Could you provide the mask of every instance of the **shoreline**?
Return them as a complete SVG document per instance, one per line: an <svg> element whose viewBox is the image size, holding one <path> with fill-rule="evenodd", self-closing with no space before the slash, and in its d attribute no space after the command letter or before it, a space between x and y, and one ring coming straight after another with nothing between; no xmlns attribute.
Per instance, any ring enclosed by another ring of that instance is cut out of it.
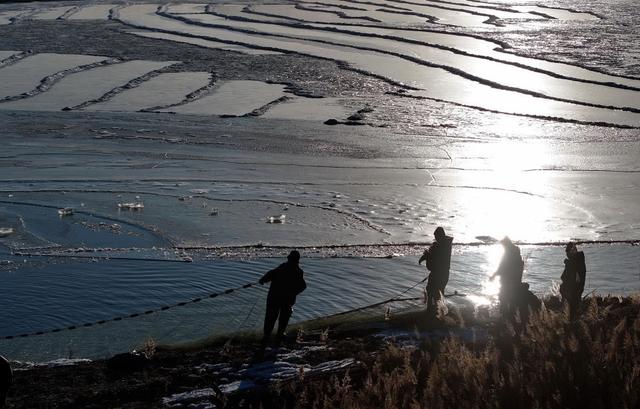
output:
<svg viewBox="0 0 640 409"><path fill-rule="evenodd" d="M346 375L354 385L353 394L367 388L359 383L368 376L376 377L375 362L390 354L397 357L427 353L434 354L430 365L438 365L439 359L457 359L448 348L454 345L477 357L493 345L508 342L500 348L510 348L527 341L530 334L544 344L546 337L558 337L546 332L553 328L568 335L584 326L594 329L603 327L620 332L621 324L630 331L638 318L640 304L637 295L626 297L588 297L583 303L583 313L576 326L568 323L557 298L547 298L541 314L532 318L526 331L505 324L494 316L477 317L452 309L438 322L426 322L422 310L393 315L385 319L384 314L374 317L328 322L303 323L290 326L288 339L280 349L269 348L263 353L259 353L259 333L236 334L229 338L210 339L177 346L156 345L151 339L144 345L139 355L121 354L110 359L79 363L73 366L41 367L15 371L15 383L9 391L8 408L36 407L45 403L51 407L77 407L106 408L116 406L125 408L156 407L186 408L191 403L215 405L202 407L268 407L292 407L282 403L281 399L294 396L292 390L331 391L334 377L344 381ZM407 369L400 363L390 371ZM338 398L324 394L323 400ZM576 384L579 389L588 385Z"/></svg>

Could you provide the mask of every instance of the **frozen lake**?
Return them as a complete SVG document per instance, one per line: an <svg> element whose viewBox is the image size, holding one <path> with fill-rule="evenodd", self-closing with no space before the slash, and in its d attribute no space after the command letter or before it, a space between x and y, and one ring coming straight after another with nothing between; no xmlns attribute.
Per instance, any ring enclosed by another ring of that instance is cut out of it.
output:
<svg viewBox="0 0 640 409"><path fill-rule="evenodd" d="M291 4L184 3L0 4L0 121L3 125L0 186L0 296L0 352L13 359L38 361L70 356L100 358L137 347L150 337L160 343L180 342L262 326L266 288L250 288L210 299L208 295L256 281L264 272L280 263L292 248L301 248L309 289L300 297L293 319L303 321L381 301L422 280L426 270L416 262L438 225L456 238L449 290L467 294L447 299L451 307L474 309L495 306L498 287L487 279L499 261L500 251L491 241L507 235L520 243L526 267L525 280L538 295L552 294L562 272L565 242L579 240L587 258L587 294L632 294L640 291L640 131L640 72L637 67L639 39L632 26L638 13L632 2L605 3L547 1L514 5L462 0L451 2L329 0ZM41 331L48 334L10 339L5 337ZM195 298L203 301L160 310ZM420 296L420 285L406 295ZM394 303L394 311L409 304Z"/></svg>

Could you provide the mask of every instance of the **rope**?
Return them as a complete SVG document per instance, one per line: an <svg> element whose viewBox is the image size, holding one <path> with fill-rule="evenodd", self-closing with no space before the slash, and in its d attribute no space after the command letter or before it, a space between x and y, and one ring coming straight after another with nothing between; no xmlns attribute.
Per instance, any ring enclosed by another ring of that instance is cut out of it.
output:
<svg viewBox="0 0 640 409"><path fill-rule="evenodd" d="M119 321L150 315L191 304L197 303L208 298L214 298L230 294L240 290L247 289L257 285L257 282L252 282L241 286L210 294L206 296L194 298L190 300L181 302L142 312L128 314L107 319L64 327L30 333L26 333L15 335L1 336L0 340L7 340L31 337L96 326ZM321 317L318 319L324 319L348 314L377 307L386 304L393 302L406 301L414 301L422 299L422 297L410 297L400 298L405 294L427 280L426 277L390 298L373 304ZM256 297L256 300L240 325L240 329L252 314L259 300ZM446 294L445 297L458 296L465 296L465 294L455 292L451 294Z"/></svg>
<svg viewBox="0 0 640 409"><path fill-rule="evenodd" d="M365 306L326 316L320 318L327 318L345 315L347 314L356 312L372 308L389 303L396 301L400 301L399 298L406 293L427 280L427 276L425 278L417 282L410 287L397 294L393 297L386 300ZM413 299L420 299L423 297L416 297ZM403 301L407 301L411 299L403 299Z"/></svg>
<svg viewBox="0 0 640 409"><path fill-rule="evenodd" d="M9 340L19 338L31 337L67 331L101 325L111 322L115 322L153 314L196 303L208 298L214 298L230 294L236 291L250 288L258 284L257 282L252 282L238 287L229 289L215 293L212 293L205 296L194 298L190 300L181 302L142 312L138 312L102 320L47 330L30 333L25 333L17 335L0 336L0 340Z"/></svg>

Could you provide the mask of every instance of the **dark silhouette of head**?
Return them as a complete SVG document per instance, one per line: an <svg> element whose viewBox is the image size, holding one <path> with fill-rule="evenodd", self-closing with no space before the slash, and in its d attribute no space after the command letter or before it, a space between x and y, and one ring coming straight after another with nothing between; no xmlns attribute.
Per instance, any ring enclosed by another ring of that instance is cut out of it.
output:
<svg viewBox="0 0 640 409"><path fill-rule="evenodd" d="M434 236L437 241L440 241L446 237L445 230L441 227L437 227L434 232Z"/></svg>
<svg viewBox="0 0 640 409"><path fill-rule="evenodd" d="M505 248L511 246L513 246L513 243L511 239L507 236L504 237L504 238L500 240L500 242Z"/></svg>
<svg viewBox="0 0 640 409"><path fill-rule="evenodd" d="M568 256L576 253L577 251L577 247L575 242L568 242L565 249L566 253Z"/></svg>
<svg viewBox="0 0 640 409"><path fill-rule="evenodd" d="M301 256L299 252L296 250L292 250L287 257L288 261L295 264L298 264Z"/></svg>

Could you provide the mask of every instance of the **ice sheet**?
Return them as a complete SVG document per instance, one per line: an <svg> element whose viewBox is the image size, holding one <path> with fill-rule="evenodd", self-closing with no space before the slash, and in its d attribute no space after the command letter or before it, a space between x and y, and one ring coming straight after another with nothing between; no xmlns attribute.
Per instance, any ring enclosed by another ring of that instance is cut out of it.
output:
<svg viewBox="0 0 640 409"><path fill-rule="evenodd" d="M202 39L164 33L148 31L132 31L133 34L144 37L160 39L171 41L196 45L209 48L220 49L234 51L252 55L270 55L283 54L278 52L265 50L254 49L237 45Z"/></svg>
<svg viewBox="0 0 640 409"><path fill-rule="evenodd" d="M175 112L185 114L218 115L233 115L240 116L251 112L285 95L284 92L285 86L277 84L268 84L257 81L229 81L221 84L219 88L213 90L211 94L188 104L164 110L165 111Z"/></svg>
<svg viewBox="0 0 640 409"><path fill-rule="evenodd" d="M412 65L416 59L424 67L411 69L407 67L397 74L396 78L399 82L410 83L423 89L435 88L432 83L443 84L442 88L437 91L439 99L444 99L444 92L463 102L468 95L480 92L482 87L488 85L498 91L495 87L501 87L559 99L606 106L640 108L640 91L620 89L604 85L583 83L559 78L512 65L481 58L471 57L433 47L406 43L400 40L379 38L370 38L354 35L324 32L320 33L300 28L260 23L222 22L219 18L205 15L188 15L194 21L207 23L227 25L231 27L242 27L266 33L286 35L295 38L330 41L334 44L346 45L396 54ZM367 64L364 52L359 62L367 65L366 71L372 72L376 69L373 63ZM428 64L434 64L448 68L449 72L431 68ZM410 82L403 78L410 75L417 79ZM457 85L450 76L457 73L456 79ZM479 102L466 101L474 105ZM395 56L389 56L391 61Z"/></svg>
<svg viewBox="0 0 640 409"><path fill-rule="evenodd" d="M106 20L109 15L109 11L116 5L110 4L96 4L92 5L80 5L78 10L68 17L68 20Z"/></svg>
<svg viewBox="0 0 640 409"><path fill-rule="evenodd" d="M137 111L146 108L176 104L182 101L186 95L196 90L209 84L211 74L206 72L183 72L179 73L170 73L162 74L143 83L137 87L123 92L110 99L105 102L87 106L86 110L109 111Z"/></svg>
<svg viewBox="0 0 640 409"><path fill-rule="evenodd" d="M30 16L30 19L37 20L54 20L60 17L72 8L70 7L64 7L55 7L40 9L36 12Z"/></svg>
<svg viewBox="0 0 640 409"><path fill-rule="evenodd" d="M204 13L207 6L207 4L203 3L182 3L178 4L169 4L167 8L167 12L174 14L202 13Z"/></svg>
<svg viewBox="0 0 640 409"><path fill-rule="evenodd" d="M354 67L400 83L407 84L425 90L416 92L416 96L453 102L459 104L493 111L549 118L563 118L574 121L608 123L630 126L640 126L640 114L575 104L567 101L577 93L592 97L588 90L597 88L602 94L604 107L618 95L625 104L640 100L635 97L638 92L597 85L582 84L572 87L568 81L562 89L553 92L568 92L566 100L551 100L537 94L535 90L522 90L500 89L487 82L483 82L454 71L448 71L430 66L422 61L415 61L405 55L389 55L405 47L401 42L379 40L377 47L386 53L360 50L340 45L329 45L319 42L293 39L309 36L308 30L271 24L238 22L205 15L190 15L191 20L203 23L211 23L232 28L256 30L256 34L250 34L211 27L203 27L157 16L154 10L140 6L132 6L121 10L121 19L148 27L189 33L207 38L214 38L279 49L347 62ZM335 44L349 43L353 38L343 37L344 41L336 41ZM276 37L272 34L288 34L291 38ZM527 75L536 77L540 74L527 71ZM548 76L547 81L555 83L557 79ZM467 60L458 55L451 56L455 59ZM485 60L479 60L480 66L489 62ZM509 70L516 67L499 67ZM469 60L470 68L476 67ZM331 36L337 40L337 33ZM357 42L367 42L358 38ZM494 75L489 70L486 75Z"/></svg>
<svg viewBox="0 0 640 409"><path fill-rule="evenodd" d="M337 14L329 12L302 10L297 8L293 5L252 5L251 9L259 13L263 13L276 16L277 17L283 17L298 20L318 22L329 23L369 24L372 24L371 20L356 18L344 18ZM365 12L352 13L345 13L352 17L361 16Z"/></svg>
<svg viewBox="0 0 640 409"><path fill-rule="evenodd" d="M522 6L515 5L511 7L512 9L528 13L532 12L545 14L554 18L562 20L576 20L580 21L597 20L600 18L592 14L580 12L575 12L563 9L557 8L534 6L530 5L526 5Z"/></svg>
<svg viewBox="0 0 640 409"><path fill-rule="evenodd" d="M15 64L0 69L0 98L17 95L33 90L45 76L53 74L57 72L78 66L94 63L105 59L105 57L82 55L59 54L44 53L31 56L24 59ZM0 103L0 110L4 106Z"/></svg>
<svg viewBox="0 0 640 409"><path fill-rule="evenodd" d="M13 55L19 54L21 52L19 51L0 51L0 61L1 61L10 57Z"/></svg>
<svg viewBox="0 0 640 409"><path fill-rule="evenodd" d="M0 105L0 109L30 110L41 111L56 110L80 104L86 101L98 98L115 87L121 86L136 77L172 64L174 62L159 62L136 60L97 68L69 75L56 84L48 91L27 99L10 102Z"/></svg>
<svg viewBox="0 0 640 409"><path fill-rule="evenodd" d="M289 101L275 105L267 110L267 112L261 116L267 118L281 119L300 120L323 121L332 118L343 120L349 116L347 109L335 98L305 98L297 97Z"/></svg>
<svg viewBox="0 0 640 409"><path fill-rule="evenodd" d="M4 12L0 12L0 25L6 25L11 24L12 20L10 18L15 17L21 13L18 11L6 11Z"/></svg>

